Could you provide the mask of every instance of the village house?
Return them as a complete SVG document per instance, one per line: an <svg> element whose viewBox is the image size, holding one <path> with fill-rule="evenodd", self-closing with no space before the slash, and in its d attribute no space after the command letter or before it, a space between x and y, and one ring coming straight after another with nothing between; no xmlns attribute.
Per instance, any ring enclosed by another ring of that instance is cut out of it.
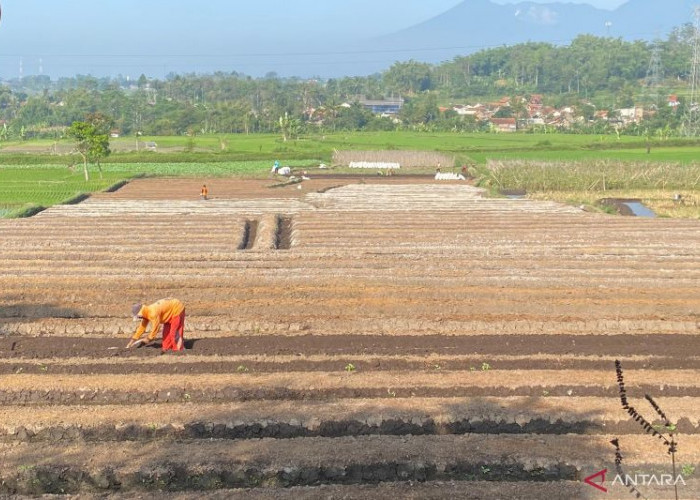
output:
<svg viewBox="0 0 700 500"><path fill-rule="evenodd" d="M491 118L490 123L493 130L497 132L515 132L517 129L516 118Z"/></svg>
<svg viewBox="0 0 700 500"><path fill-rule="evenodd" d="M380 100L375 100L362 98L358 101L362 106L376 114L385 116L398 114L404 105L404 98L395 98L393 97Z"/></svg>
<svg viewBox="0 0 700 500"><path fill-rule="evenodd" d="M451 108L457 113L458 116L472 116L479 120L484 120L489 118L490 114L488 108L482 104L478 103L474 105L455 105Z"/></svg>
<svg viewBox="0 0 700 500"><path fill-rule="evenodd" d="M623 108L616 110L616 113L619 118L617 122L625 125L629 125L633 123L640 123L642 120L644 115L644 111L643 107L639 106L635 106L630 108Z"/></svg>
<svg viewBox="0 0 700 500"><path fill-rule="evenodd" d="M529 101L527 103L528 110L530 117L538 116L543 107L543 96L539 94L532 94Z"/></svg>
<svg viewBox="0 0 700 500"><path fill-rule="evenodd" d="M673 108L674 110L677 109L680 104L677 95L673 94L668 97L668 106Z"/></svg>

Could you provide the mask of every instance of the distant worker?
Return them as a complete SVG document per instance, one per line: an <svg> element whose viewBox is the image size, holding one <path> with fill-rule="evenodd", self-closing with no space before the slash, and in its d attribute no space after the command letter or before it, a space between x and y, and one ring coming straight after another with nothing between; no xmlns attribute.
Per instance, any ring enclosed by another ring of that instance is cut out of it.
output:
<svg viewBox="0 0 700 500"><path fill-rule="evenodd" d="M278 173L278 170L280 167L279 161L276 160L274 163L270 173L274 175Z"/></svg>
<svg viewBox="0 0 700 500"><path fill-rule="evenodd" d="M157 336L161 325L163 325L162 344L162 350L183 351L184 345L185 305L177 299L168 298L159 300L151 305L133 304L132 309L132 314L135 320L141 319L141 323L126 347L130 348L151 344ZM150 333L145 341L139 340L146 330L149 322L153 325Z"/></svg>
<svg viewBox="0 0 700 500"><path fill-rule="evenodd" d="M201 199L206 200L208 199L208 189L206 185L207 184L204 184L201 189L200 196Z"/></svg>

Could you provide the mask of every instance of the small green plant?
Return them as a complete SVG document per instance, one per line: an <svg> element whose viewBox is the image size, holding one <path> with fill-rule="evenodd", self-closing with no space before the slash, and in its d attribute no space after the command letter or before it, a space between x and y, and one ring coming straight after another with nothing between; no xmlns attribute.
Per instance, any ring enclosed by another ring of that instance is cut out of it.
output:
<svg viewBox="0 0 700 500"><path fill-rule="evenodd" d="M239 365L236 369L237 372L240 373L246 373L250 370L245 366L243 365Z"/></svg>
<svg viewBox="0 0 700 500"><path fill-rule="evenodd" d="M387 391L388 395L395 398L397 393L390 388L388 388Z"/></svg>
<svg viewBox="0 0 700 500"><path fill-rule="evenodd" d="M489 467L485 466L481 466L481 473L484 475L490 474L491 470Z"/></svg>
<svg viewBox="0 0 700 500"><path fill-rule="evenodd" d="M476 368L472 366L470 366L469 369L470 372L472 372L476 371Z"/></svg>
<svg viewBox="0 0 700 500"><path fill-rule="evenodd" d="M677 426L674 424L653 424L652 426L656 431L660 433L667 432L673 432L677 430Z"/></svg>
<svg viewBox="0 0 700 500"><path fill-rule="evenodd" d="M354 364L350 363L348 363L344 368L346 372L352 372L356 371L356 368Z"/></svg>
<svg viewBox="0 0 700 500"><path fill-rule="evenodd" d="M481 370L483 371L487 371L491 369L491 366L487 362L483 362L481 366Z"/></svg>
<svg viewBox="0 0 700 500"><path fill-rule="evenodd" d="M187 401L191 400L191 395L189 393L185 393L183 396L183 398Z"/></svg>
<svg viewBox="0 0 700 500"><path fill-rule="evenodd" d="M43 365L39 365L41 366L39 367L42 372L44 372L48 371L48 367L49 366L41 364Z"/></svg>
<svg viewBox="0 0 700 500"><path fill-rule="evenodd" d="M546 397L550 395L549 391L545 390L542 391L542 396Z"/></svg>
<svg viewBox="0 0 700 500"><path fill-rule="evenodd" d="M691 476L695 473L695 466L694 466L690 464L686 464L681 467L681 473L684 478L687 478Z"/></svg>

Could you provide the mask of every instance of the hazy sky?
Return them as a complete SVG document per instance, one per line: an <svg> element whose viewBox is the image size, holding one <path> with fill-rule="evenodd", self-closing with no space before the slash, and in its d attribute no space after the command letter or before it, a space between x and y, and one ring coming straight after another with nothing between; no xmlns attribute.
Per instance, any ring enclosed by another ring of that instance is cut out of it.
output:
<svg viewBox="0 0 700 500"><path fill-rule="evenodd" d="M558 0L561 3L583 3L591 5L598 8L613 10L629 0ZM518 3L523 0L491 0L492 2L500 4ZM529 0L536 3L555 3L557 0Z"/></svg>
<svg viewBox="0 0 700 500"><path fill-rule="evenodd" d="M319 51L328 50L348 39L365 39L397 31L435 16L458 4L458 0L186 0L2 0L2 19L0 26L0 78L18 76L21 58L23 75L40 73L54 75L117 73L130 74L141 71L147 57L151 66L156 61L153 73L180 72L187 67L192 71L207 72L239 66L246 72L283 71L291 64L288 57L268 55L310 50L315 45ZM221 54L241 54L240 58L222 63Z"/></svg>
<svg viewBox="0 0 700 500"><path fill-rule="evenodd" d="M160 67L155 73L186 71L210 72L221 69L224 53L227 57L226 68L245 67L245 72L283 71L292 64L286 54L301 51L332 51L348 40L361 40L391 33L416 24L438 15L458 4L460 0L121 0L0 0L2 11L0 26L0 78L18 77L21 59L22 74L73 75L77 73L104 74L131 74L156 64ZM583 2L602 8L616 8L625 0L590 0ZM518 3L510 0L491 0L498 3ZM326 56L328 66L337 61ZM363 55L364 60L371 59L371 55ZM542 3L546 0L530 0Z"/></svg>

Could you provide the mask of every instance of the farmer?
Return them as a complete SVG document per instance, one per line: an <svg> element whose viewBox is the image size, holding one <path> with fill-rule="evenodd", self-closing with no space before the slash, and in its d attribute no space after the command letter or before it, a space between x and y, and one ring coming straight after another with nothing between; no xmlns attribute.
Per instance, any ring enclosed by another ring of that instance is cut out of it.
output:
<svg viewBox="0 0 700 500"><path fill-rule="evenodd" d="M185 317L185 308L183 303L177 299L167 298L158 301L150 305L134 304L131 309L135 320L140 319L141 323L126 347L131 348L152 343L158 334L159 328L163 323L163 333L162 350L180 351L184 349L184 340L183 336ZM148 323L152 323L152 329L145 342L139 340L146 330Z"/></svg>
<svg viewBox="0 0 700 500"><path fill-rule="evenodd" d="M201 199L206 200L208 199L208 189L206 185L207 184L204 184L201 189L200 196Z"/></svg>

